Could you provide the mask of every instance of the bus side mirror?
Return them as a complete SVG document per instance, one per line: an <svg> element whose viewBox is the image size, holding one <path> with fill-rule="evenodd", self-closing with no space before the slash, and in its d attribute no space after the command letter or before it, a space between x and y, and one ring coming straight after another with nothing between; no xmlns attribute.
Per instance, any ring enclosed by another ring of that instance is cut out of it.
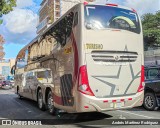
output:
<svg viewBox="0 0 160 128"><path fill-rule="evenodd" d="M10 73L13 75L15 75L15 66L16 65L12 66Z"/></svg>

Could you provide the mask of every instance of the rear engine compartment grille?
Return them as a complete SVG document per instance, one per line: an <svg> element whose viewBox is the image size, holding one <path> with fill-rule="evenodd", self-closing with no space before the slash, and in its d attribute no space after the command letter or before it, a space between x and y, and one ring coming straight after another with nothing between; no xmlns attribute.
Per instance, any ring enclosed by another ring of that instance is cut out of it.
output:
<svg viewBox="0 0 160 128"><path fill-rule="evenodd" d="M107 51L92 51L91 54L94 61L99 62L135 62L137 60L138 54L137 52L127 51L109 51L105 50Z"/></svg>

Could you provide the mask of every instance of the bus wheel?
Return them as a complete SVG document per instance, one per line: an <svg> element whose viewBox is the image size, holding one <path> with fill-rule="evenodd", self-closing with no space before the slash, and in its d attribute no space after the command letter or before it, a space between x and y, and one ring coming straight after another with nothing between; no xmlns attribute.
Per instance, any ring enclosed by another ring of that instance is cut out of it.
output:
<svg viewBox="0 0 160 128"><path fill-rule="evenodd" d="M40 110L45 110L45 105L43 101L43 95L41 90L42 89L38 90L37 99L38 106Z"/></svg>
<svg viewBox="0 0 160 128"><path fill-rule="evenodd" d="M47 97L47 105L49 113L54 114L56 113L56 108L54 107L53 100L52 92L50 90Z"/></svg>
<svg viewBox="0 0 160 128"><path fill-rule="evenodd" d="M22 97L19 93L19 89L17 89L17 94L19 99L22 99Z"/></svg>
<svg viewBox="0 0 160 128"><path fill-rule="evenodd" d="M151 111L155 110L155 109L157 106L156 99L153 93L146 93L144 97L144 103L143 104L146 109Z"/></svg>

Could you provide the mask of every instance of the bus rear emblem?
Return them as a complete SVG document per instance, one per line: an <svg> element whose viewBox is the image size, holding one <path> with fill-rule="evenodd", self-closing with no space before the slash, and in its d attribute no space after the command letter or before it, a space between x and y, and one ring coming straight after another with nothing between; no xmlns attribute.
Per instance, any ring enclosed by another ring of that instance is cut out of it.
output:
<svg viewBox="0 0 160 128"><path fill-rule="evenodd" d="M117 56L114 56L115 61L119 61L120 57L116 55Z"/></svg>

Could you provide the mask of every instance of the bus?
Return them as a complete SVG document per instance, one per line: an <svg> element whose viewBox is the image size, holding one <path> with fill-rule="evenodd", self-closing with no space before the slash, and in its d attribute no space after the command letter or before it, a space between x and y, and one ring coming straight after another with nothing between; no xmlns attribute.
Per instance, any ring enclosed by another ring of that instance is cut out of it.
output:
<svg viewBox="0 0 160 128"><path fill-rule="evenodd" d="M69 113L94 112L101 112L111 110L132 108L137 106L141 106L143 102L144 92L144 57L142 25L139 17L137 13L134 9L114 4L107 4L105 5L89 3L79 3L66 12L63 16L56 21L27 45L21 49L16 58L16 64L12 72L15 72L15 89L20 98L25 97L33 100L37 102L38 106L42 111L47 109L50 113L54 113L58 110L62 110Z"/></svg>

